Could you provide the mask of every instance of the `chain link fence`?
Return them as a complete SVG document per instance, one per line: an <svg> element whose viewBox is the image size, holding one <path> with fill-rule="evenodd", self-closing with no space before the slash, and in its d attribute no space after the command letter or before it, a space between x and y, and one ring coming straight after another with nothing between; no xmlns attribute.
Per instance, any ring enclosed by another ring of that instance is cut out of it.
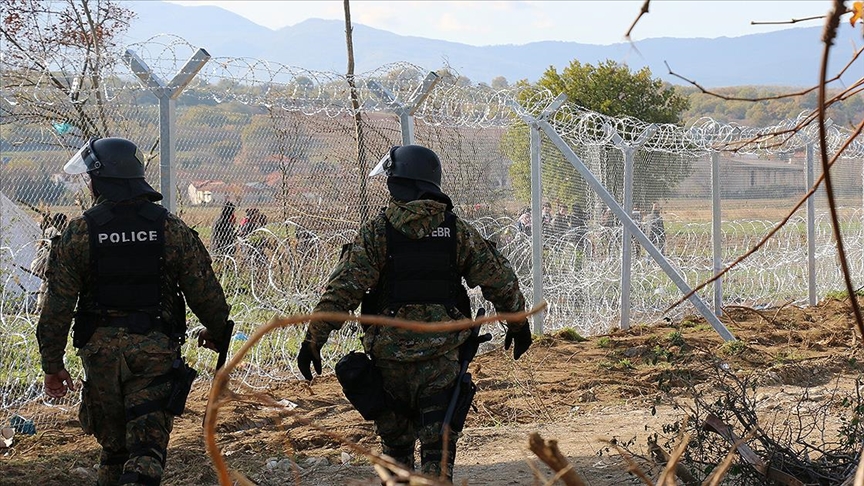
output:
<svg viewBox="0 0 864 486"><path fill-rule="evenodd" d="M198 232L210 249L236 323L234 350L260 325L276 315L312 312L343 244L352 240L359 226L387 203L384 181L366 177L372 165L404 136L396 108L417 98L429 71L400 62L354 77L355 90L341 74L315 72L258 60L213 57L176 100L175 186L158 189L176 193L177 213ZM553 101L554 93L460 85L459 76L445 71L413 111L414 139L438 152L444 166L444 191L452 196L457 214L472 222L510 260L530 304L534 301L533 234L541 233L542 293L549 306L545 319L546 332L568 327L586 335L603 333L621 323L625 244L630 254L629 320L646 324L694 311L689 303L664 312L682 293L632 236L625 242L623 226L556 146L544 138L540 147L542 202L539 221L532 221L529 128L520 116L537 116ZM712 276L717 268L712 236L718 209L723 267L745 252L776 226L807 191L807 169L817 138L811 124L793 132L806 118L758 129L698 120L684 126L647 124L635 119L614 119L565 103L548 122L622 206L631 201L633 219L691 287ZM23 72L9 77L0 89L2 164L0 168L0 244L2 287L0 378L3 414L19 414L46 427L55 421L57 409L71 410L78 398L50 401L42 394L38 347L35 338L40 280L32 265L45 245L39 225L53 213L76 218L90 203L85 178L62 174L62 164L91 136L123 136L139 144L148 162L146 177L159 187L159 103L149 88L144 88L118 55L97 84L82 79L72 97ZM808 248L806 211L802 207L769 243L722 279L723 305L767 306L808 301ZM856 140L832 169L854 281L862 281L862 142ZM289 329L269 335L248 356L235 378L256 389L300 376L294 367L302 330ZM814 195L815 273L818 295L843 289L823 190ZM196 49L178 37L162 36L128 47L162 79L170 79ZM359 345L357 328L349 323L324 351L327 364ZM634 151L632 191L625 190L624 144L633 144L646 132L652 132ZM187 344L183 351L198 370L211 370L216 357ZM831 126L828 152L835 153L851 133ZM69 370L81 373L71 344L67 356ZM393 95L388 101L369 88L373 81ZM194 315L188 315L190 334L201 329ZM489 307L477 290L471 291L473 303ZM707 286L698 295L710 302L713 290ZM712 185L712 165L719 168L718 186Z"/></svg>

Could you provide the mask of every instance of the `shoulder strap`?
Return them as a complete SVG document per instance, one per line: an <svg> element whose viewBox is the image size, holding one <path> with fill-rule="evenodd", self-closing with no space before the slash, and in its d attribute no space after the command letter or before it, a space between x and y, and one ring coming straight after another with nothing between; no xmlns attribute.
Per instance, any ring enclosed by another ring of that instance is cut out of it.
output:
<svg viewBox="0 0 864 486"><path fill-rule="evenodd" d="M105 203L99 204L84 212L84 217L98 226L101 226L111 221L115 216L113 212L114 204L109 202Z"/></svg>

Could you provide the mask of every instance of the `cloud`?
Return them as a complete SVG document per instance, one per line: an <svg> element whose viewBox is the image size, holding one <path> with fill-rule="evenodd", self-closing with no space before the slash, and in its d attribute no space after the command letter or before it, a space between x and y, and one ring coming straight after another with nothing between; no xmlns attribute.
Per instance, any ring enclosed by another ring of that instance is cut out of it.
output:
<svg viewBox="0 0 864 486"><path fill-rule="evenodd" d="M435 27L443 32L456 33L474 32L477 33L488 33L492 31L488 25L479 23L472 19L467 19L463 20L463 17L454 15L451 13L447 12L440 15L434 23Z"/></svg>
<svg viewBox="0 0 864 486"><path fill-rule="evenodd" d="M379 2L357 2L352 4L351 15L353 22L388 30L394 30L394 27L405 25L404 19L406 17L401 10L394 9L392 5L382 4Z"/></svg>

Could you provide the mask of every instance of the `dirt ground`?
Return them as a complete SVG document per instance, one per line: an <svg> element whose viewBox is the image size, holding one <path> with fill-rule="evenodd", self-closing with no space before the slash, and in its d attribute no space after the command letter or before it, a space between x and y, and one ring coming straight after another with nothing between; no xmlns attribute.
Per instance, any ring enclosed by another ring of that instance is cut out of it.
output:
<svg viewBox="0 0 864 486"><path fill-rule="evenodd" d="M753 391L766 409L781 413L802 406L802 393L811 401L854 389L861 370L861 346L848 302L830 299L813 308L784 307L777 309L728 308L723 321L741 343L726 345L703 319L691 315L677 322L619 331L581 341L566 333L540 338L523 358L515 362L499 348L480 356L470 366L479 390L458 450L454 483L473 485L542 485L553 475L528 449L528 435L537 431L544 439L556 439L560 450L589 485L642 484L628 472L625 460L604 441L614 440L647 457L647 437L684 417L690 389L710 393L713 378L707 370L720 366L740 376L758 377L759 389ZM344 445L345 440L379 452L370 422L365 422L344 398L333 375L317 379L311 386L295 381L267 391L276 401L287 400L298 405L292 412L278 412L259 403L231 403L222 409L217 440L230 466L260 485L293 484L316 485L375 484L376 475L368 460ZM99 448L93 439L82 435L73 416L58 428L31 436L16 436L16 443L0 457L0 485L93 485ZM204 387L194 390L186 413L175 422L163 485L213 485L217 480L203 445L201 426L207 391ZM659 470L642 461L645 471L655 477Z"/></svg>

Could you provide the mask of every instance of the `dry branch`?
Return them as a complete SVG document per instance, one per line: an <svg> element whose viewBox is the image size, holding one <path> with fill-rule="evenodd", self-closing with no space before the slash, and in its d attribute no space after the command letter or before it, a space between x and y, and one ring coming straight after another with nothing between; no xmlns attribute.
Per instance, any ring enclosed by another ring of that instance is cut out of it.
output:
<svg viewBox="0 0 864 486"><path fill-rule="evenodd" d="M322 312L283 318L273 318L265 325L257 329L226 365L216 373L212 382L205 414L204 429L204 439L207 452L211 459L221 486L232 485L231 476L224 457L217 443L215 433L219 410L225 403L238 398L228 387L231 372L238 366L245 356L264 336L277 329L300 324L313 320L319 320L335 322L355 321L365 325L386 326L420 332L449 332L467 329L486 323L501 321L519 322L546 308L546 303L542 302L527 312L494 314L472 319L440 323L417 322L381 316L354 315L346 313ZM385 456L374 454L336 434L296 417L294 418L331 437L344 443L360 454L365 455L374 464L379 464L394 472L404 468ZM442 483L435 479L428 479L419 475L410 474L412 480L416 476L424 480L413 484L437 485ZM265 395L257 394L259 400L270 401L269 405L278 408L282 408Z"/></svg>
<svg viewBox="0 0 864 486"><path fill-rule="evenodd" d="M644 482L647 486L654 486L654 483L640 467L627 451L614 442L605 440L603 442L615 448L618 453L623 457L628 465L627 472L635 475Z"/></svg>
<svg viewBox="0 0 864 486"><path fill-rule="evenodd" d="M761 474L767 478L778 482L788 486L805 486L803 482L787 473L781 471L766 463L746 442L746 439L739 438L731 426L725 423L715 415L709 414L704 423L703 428L716 433L732 444L744 461L751 465Z"/></svg>
<svg viewBox="0 0 864 486"><path fill-rule="evenodd" d="M858 466L854 474L844 481L841 486L849 486L854 484L854 486L864 486L864 453L862 453L859 462Z"/></svg>
<svg viewBox="0 0 864 486"><path fill-rule="evenodd" d="M854 295L855 290L852 281L839 221L830 170L826 129L826 109L825 105L826 91L826 83L829 55L835 39L841 16L847 12L843 0L835 0L833 10L828 17L822 39L824 47L820 71L818 123L819 133L819 147L822 163L826 195L828 199L833 231L836 244L838 257L841 267L847 291L850 296ZM849 299L859 331L864 339L864 321L857 299Z"/></svg>
<svg viewBox="0 0 864 486"><path fill-rule="evenodd" d="M677 466L689 443L692 438L691 434L683 434L679 444L671 455L666 465L657 482L657 486L676 486L676 472Z"/></svg>
<svg viewBox="0 0 864 486"><path fill-rule="evenodd" d="M815 20L821 19L825 17L823 14L819 16L815 16L800 18L794 18L787 21L751 21L751 25L772 25L793 24L806 21Z"/></svg>
<svg viewBox="0 0 864 486"><path fill-rule="evenodd" d="M655 442L649 442L649 450L655 459L655 462L662 465L668 465L673 457L669 453ZM699 482L688 468L679 461L675 463L675 475L682 480L687 486L700 484Z"/></svg>
<svg viewBox="0 0 864 486"><path fill-rule="evenodd" d="M749 250L734 261L722 270L707 280L694 287L690 292L668 307L664 312L667 312L676 307L704 288L724 275L750 256L756 252L769 241L772 236L785 226L785 225L807 200L815 193L825 176L824 171L817 179L814 184L808 191L777 225L764 237ZM856 128L856 130L851 134L822 171L829 170L849 146L864 130L864 119ZM864 327L859 323L859 330L864 337Z"/></svg>
<svg viewBox="0 0 864 486"><path fill-rule="evenodd" d="M704 486L719 486L725 476L735 457L737 449L737 443L728 449L729 450L721 463L713 470L711 474L703 483Z"/></svg>
<svg viewBox="0 0 864 486"><path fill-rule="evenodd" d="M630 40L631 34L636 25L639 21L645 14L649 13L649 5L651 0L645 0L640 10L640 12L636 19L632 23L626 32L624 38Z"/></svg>
<svg viewBox="0 0 864 486"><path fill-rule="evenodd" d="M532 452L553 470L567 486L587 486L587 484L572 467L567 460L561 453L557 446L557 441L553 440L545 441L536 431L529 436L529 446Z"/></svg>

